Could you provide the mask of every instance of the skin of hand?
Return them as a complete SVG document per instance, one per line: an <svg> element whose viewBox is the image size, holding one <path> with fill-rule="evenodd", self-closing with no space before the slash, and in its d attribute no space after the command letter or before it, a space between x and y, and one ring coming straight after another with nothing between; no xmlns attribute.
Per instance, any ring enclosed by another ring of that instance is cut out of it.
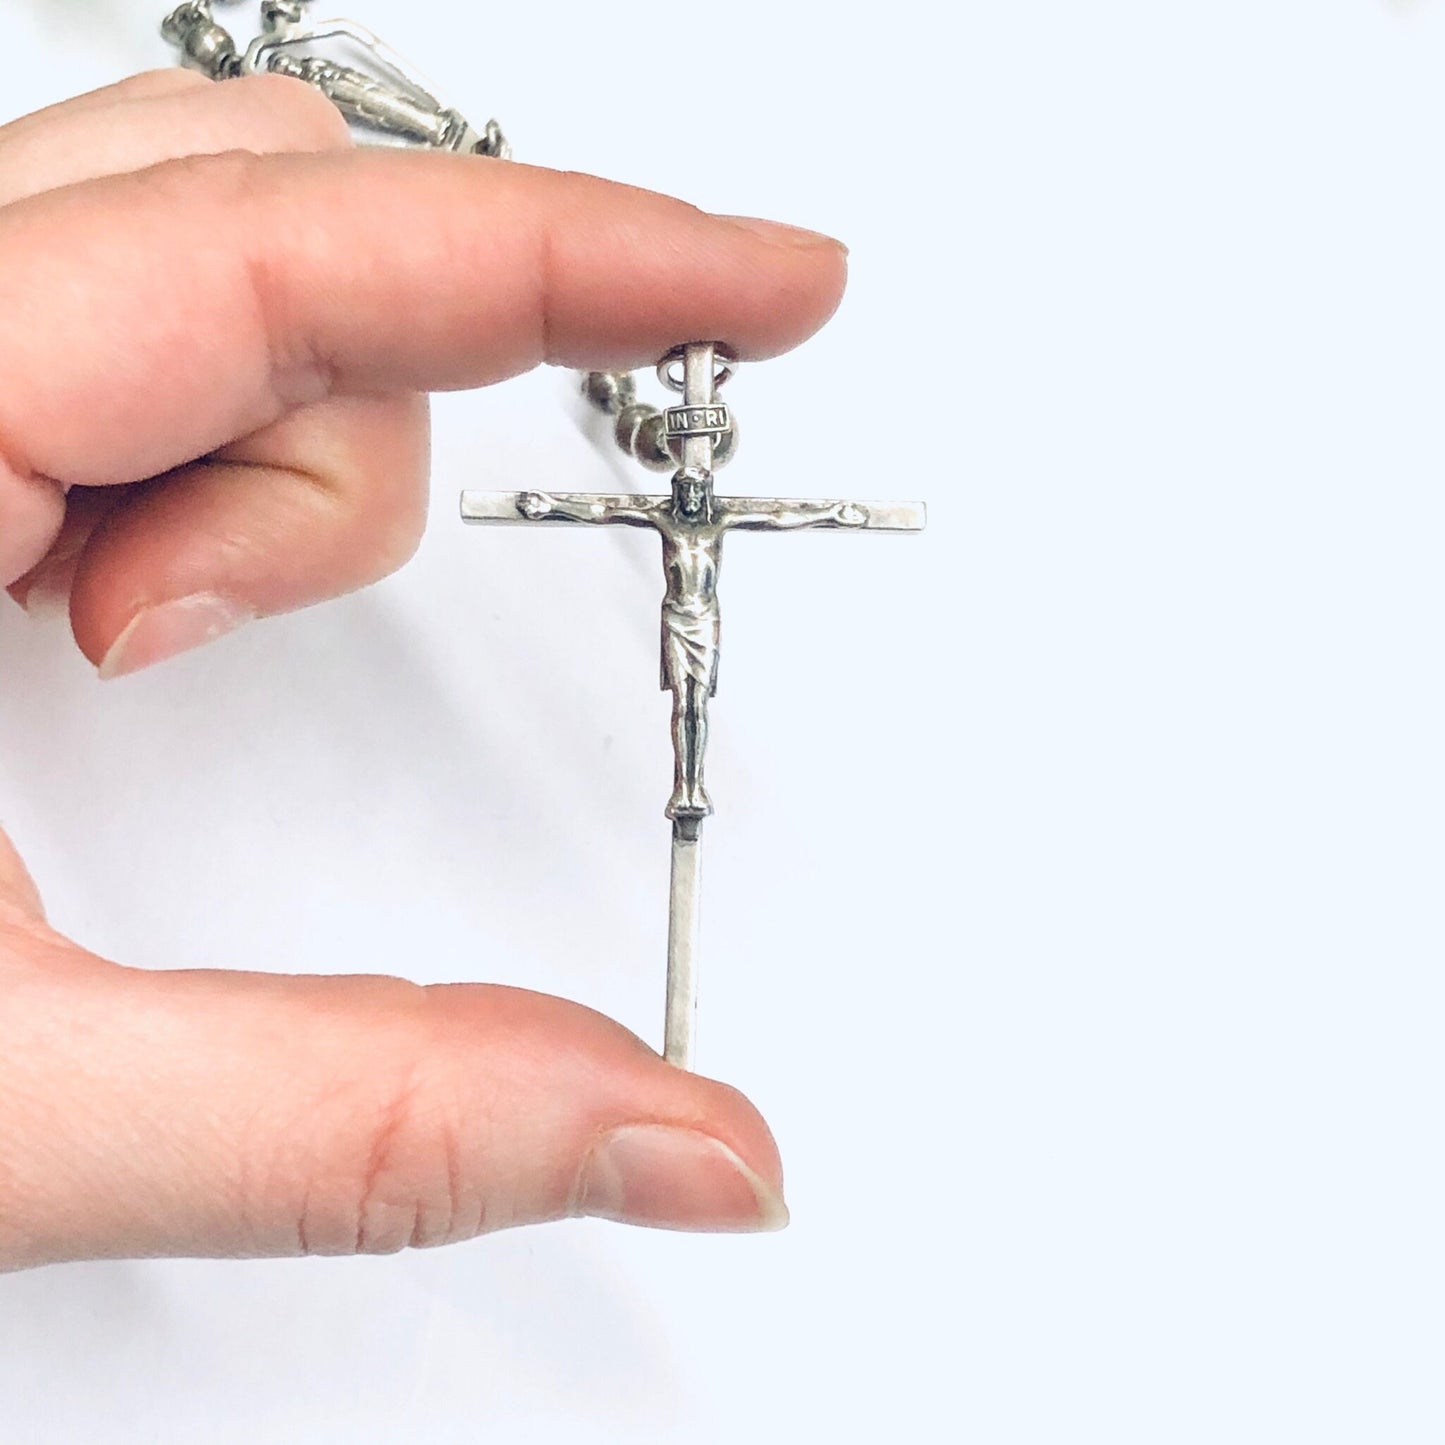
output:
<svg viewBox="0 0 1445 1445"><path fill-rule="evenodd" d="M845 251L827 238L770 223L705 215L679 202L595 179L470 158L356 151L332 106L301 83L271 76L213 84L179 70L139 76L0 128L0 582L23 607L67 607L76 642L105 678L119 678L252 620L322 601L380 578L410 557L424 524L428 455L426 391L486 385L545 362L588 370L640 366L689 338L720 337L746 358L779 353L809 336L835 309L845 280ZM617 1024L566 1001L485 985L422 988L397 979L149 971L102 960L52 930L20 855L0 833L0 1270L82 1258L343 1254L447 1243L508 1226L583 1215L676 1229L757 1231L785 1223L779 1156L764 1121L738 1092L674 1069Z"/></svg>

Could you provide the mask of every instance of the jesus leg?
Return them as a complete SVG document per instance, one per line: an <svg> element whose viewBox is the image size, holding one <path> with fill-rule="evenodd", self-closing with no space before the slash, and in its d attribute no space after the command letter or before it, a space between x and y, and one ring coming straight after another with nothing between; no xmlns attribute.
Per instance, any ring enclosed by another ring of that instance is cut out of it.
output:
<svg viewBox="0 0 1445 1445"><path fill-rule="evenodd" d="M674 693L673 734L675 757L675 790L667 810L669 818L710 816L713 810L710 800L703 786L703 761L707 739L707 689L690 675L684 680L682 688Z"/></svg>

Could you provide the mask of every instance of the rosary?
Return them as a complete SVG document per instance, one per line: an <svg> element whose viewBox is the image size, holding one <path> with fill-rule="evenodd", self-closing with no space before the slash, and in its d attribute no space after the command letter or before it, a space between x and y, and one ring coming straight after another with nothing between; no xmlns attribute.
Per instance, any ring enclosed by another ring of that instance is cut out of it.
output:
<svg viewBox="0 0 1445 1445"><path fill-rule="evenodd" d="M731 411L718 394L733 374L734 358L721 343L706 342L677 347L657 365L659 379L680 401L661 409L639 401L634 377L624 372L593 372L582 380L588 402L615 421L614 434L621 449L651 470L673 473L669 495L466 491L461 502L462 520L476 524L613 524L652 529L661 537L666 588L661 619L661 687L673 697L674 789L665 812L673 827L664 1057L681 1068L693 1067L700 909L700 851L702 824L714 811L703 781L709 704L717 689L720 625L717 589L723 538L732 529L771 532L826 528L860 532L919 532L926 522L922 503L806 501L715 494L714 474L736 450L737 433ZM496 120L477 130L371 32L349 20L307 21L308 0L262 0L262 32L243 50L213 16L212 0L188 0L165 19L162 33L181 50L185 63L217 80L265 72L299 78L327 95L353 126L377 143L416 146L506 160L511 150Z"/></svg>

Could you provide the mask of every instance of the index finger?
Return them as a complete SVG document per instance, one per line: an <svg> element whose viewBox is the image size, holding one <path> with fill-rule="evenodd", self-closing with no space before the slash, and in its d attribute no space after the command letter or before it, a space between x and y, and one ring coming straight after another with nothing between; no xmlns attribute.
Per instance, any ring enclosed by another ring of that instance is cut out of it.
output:
<svg viewBox="0 0 1445 1445"><path fill-rule="evenodd" d="M586 176L451 156L364 152L354 154L198 157L42 195L0 211L0 376L0 485L42 475L69 484L102 485L155 475L269 424L287 410L329 394L481 386L547 361L583 368L642 365L683 340L717 337L745 356L771 355L801 342L828 318L841 295L846 270L842 246L810 232L706 215L681 202Z"/></svg>

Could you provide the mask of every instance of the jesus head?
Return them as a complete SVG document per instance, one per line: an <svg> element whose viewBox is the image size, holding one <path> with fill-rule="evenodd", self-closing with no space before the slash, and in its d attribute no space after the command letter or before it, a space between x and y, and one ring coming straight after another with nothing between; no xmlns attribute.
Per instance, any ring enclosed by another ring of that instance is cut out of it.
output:
<svg viewBox="0 0 1445 1445"><path fill-rule="evenodd" d="M673 477L673 503L676 514L689 520L708 519L711 511L711 473L701 468L683 467Z"/></svg>

